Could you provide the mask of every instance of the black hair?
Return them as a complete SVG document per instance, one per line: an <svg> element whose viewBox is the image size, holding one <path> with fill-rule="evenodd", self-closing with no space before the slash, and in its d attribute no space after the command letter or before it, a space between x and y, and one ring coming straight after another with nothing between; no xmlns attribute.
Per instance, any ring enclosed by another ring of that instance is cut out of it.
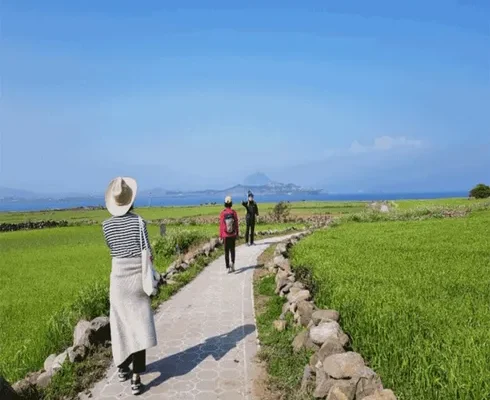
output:
<svg viewBox="0 0 490 400"><path fill-rule="evenodd" d="M225 208L232 208L233 204L233 202L229 202L231 203L224 203Z"/></svg>

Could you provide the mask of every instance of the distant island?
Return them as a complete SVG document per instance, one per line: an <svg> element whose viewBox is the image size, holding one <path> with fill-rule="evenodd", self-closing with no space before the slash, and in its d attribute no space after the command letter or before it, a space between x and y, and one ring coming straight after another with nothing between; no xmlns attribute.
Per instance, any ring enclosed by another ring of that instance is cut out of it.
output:
<svg viewBox="0 0 490 400"><path fill-rule="evenodd" d="M237 197L245 196L250 189L255 195L292 195L297 194L316 195L324 192L322 189L305 188L291 183L286 184L273 181L264 174L259 172L249 176L244 180L244 184L239 184L229 188L215 190L211 189L196 191L169 191L159 188L142 192L141 195L145 197L183 197L206 196L222 196L229 195Z"/></svg>
<svg viewBox="0 0 490 400"><path fill-rule="evenodd" d="M324 192L320 189L305 188L292 183L286 184L272 181L268 176L259 172L245 178L244 183L240 184L224 189L210 189L195 191L184 191L166 190L162 188L156 188L149 190L142 190L139 194L140 198L190 197L210 197L231 195L237 197L245 197L249 189L256 195L270 196L279 195L295 195L299 194L312 195L316 195ZM0 187L0 201L5 202L40 201L49 200L54 201L77 200L85 200L88 198L99 198L103 195L85 195L78 193L74 194L37 194L29 191Z"/></svg>

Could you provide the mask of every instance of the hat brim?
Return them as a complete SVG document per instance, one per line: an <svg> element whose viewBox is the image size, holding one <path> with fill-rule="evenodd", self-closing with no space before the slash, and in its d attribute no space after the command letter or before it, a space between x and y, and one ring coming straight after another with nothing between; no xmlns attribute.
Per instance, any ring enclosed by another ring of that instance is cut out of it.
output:
<svg viewBox="0 0 490 400"><path fill-rule="evenodd" d="M115 180L111 181L105 193L105 199L106 207L110 214L114 216L122 216L126 214L130 210L134 203L136 197L137 191L137 183L135 179L128 177L124 177L122 178L131 189L133 194L129 203L124 205L118 205L115 200L111 194L111 189L115 181Z"/></svg>

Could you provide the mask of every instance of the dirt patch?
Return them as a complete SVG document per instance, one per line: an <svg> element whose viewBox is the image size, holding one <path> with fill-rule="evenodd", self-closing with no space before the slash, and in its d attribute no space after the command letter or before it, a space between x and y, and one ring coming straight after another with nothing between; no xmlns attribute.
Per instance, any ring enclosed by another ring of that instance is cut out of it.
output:
<svg viewBox="0 0 490 400"><path fill-rule="evenodd" d="M276 392L273 392L269 382L269 377L266 370L266 366L264 362L257 359L255 360L256 366L256 373L255 378L253 384L252 393L253 399L268 400L281 400L285 399L285 394Z"/></svg>

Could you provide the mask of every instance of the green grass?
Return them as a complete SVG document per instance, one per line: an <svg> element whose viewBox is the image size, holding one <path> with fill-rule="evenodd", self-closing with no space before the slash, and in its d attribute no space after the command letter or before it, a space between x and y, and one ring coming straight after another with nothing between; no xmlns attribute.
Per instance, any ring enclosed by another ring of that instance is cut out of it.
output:
<svg viewBox="0 0 490 400"><path fill-rule="evenodd" d="M273 326L274 320L278 319L281 313L284 301L285 300L274 294L275 285L274 276L268 276L255 282L255 295L260 296L265 300L265 304L257 310L257 325L259 336L261 343L261 350L259 354L260 359L266 362L268 372L273 390L278 390L286 396L281 398L287 399L303 399L305 394L299 393L299 389L304 368L309 362L310 353L303 350L295 354L292 347L292 342L301 329L295 326L290 318L286 330L282 332L278 332ZM290 313L287 317L291 317Z"/></svg>
<svg viewBox="0 0 490 400"><path fill-rule="evenodd" d="M25 221L56 220L66 220L72 223L83 223L87 221L101 222L109 216L107 210L61 210L59 211L23 212L6 212L0 213L0 223L17 223ZM223 207L221 204L216 206L199 206L177 207L146 207L138 208L137 211L142 217L148 220L171 219L178 219L200 217L218 217ZM291 205L291 211L292 215L335 214L361 211L366 205L360 202L293 202ZM259 205L260 214L264 215L271 211L275 204L271 203L264 203ZM244 217L245 210L239 203L235 207L241 218Z"/></svg>
<svg viewBox="0 0 490 400"><path fill-rule="evenodd" d="M311 267L317 285L316 302L318 306L338 309L341 313L343 328L353 336L355 350L360 352L380 375L386 387L392 388L401 400L416 399L432 400L453 399L478 400L490 398L490 243L489 239L490 211L478 211L465 218L445 219L430 219L422 221L382 222L368 224L346 223L329 230L317 232L294 247L292 253L293 265Z"/></svg>

